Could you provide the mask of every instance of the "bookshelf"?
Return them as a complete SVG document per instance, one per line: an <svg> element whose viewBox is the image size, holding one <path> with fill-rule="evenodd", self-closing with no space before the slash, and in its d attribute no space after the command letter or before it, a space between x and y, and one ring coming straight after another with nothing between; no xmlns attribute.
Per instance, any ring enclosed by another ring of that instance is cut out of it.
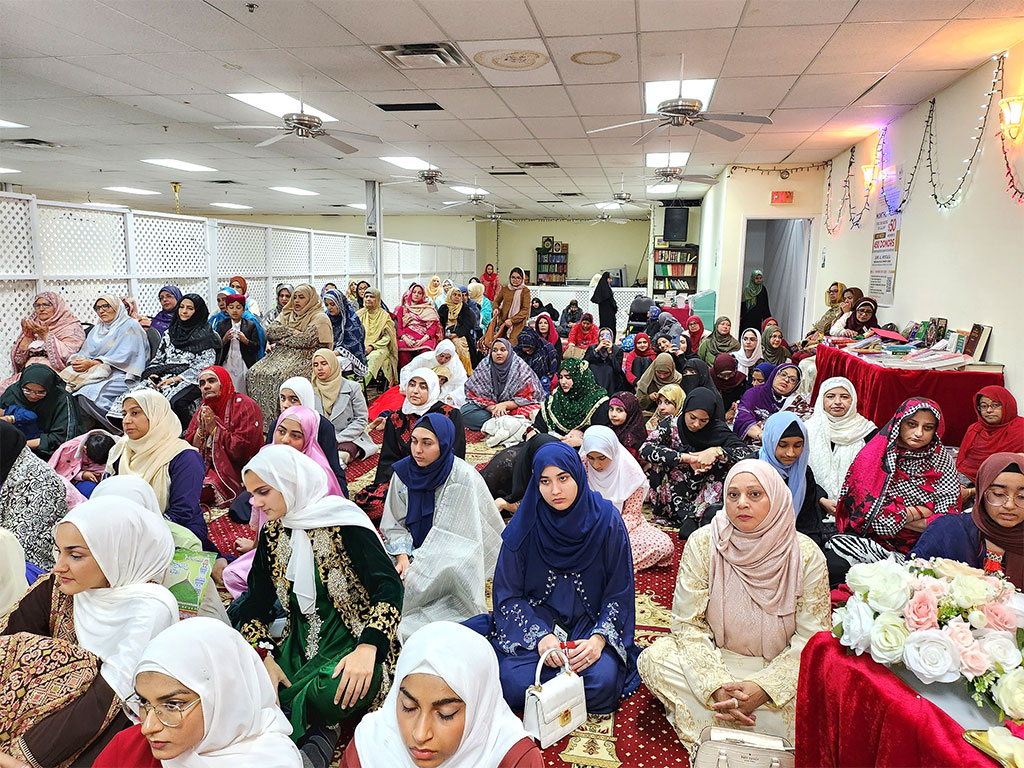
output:
<svg viewBox="0 0 1024 768"><path fill-rule="evenodd" d="M568 244L563 242L561 252L557 253L543 248L537 248L537 268L536 281L538 285L565 286L567 279Z"/></svg>
<svg viewBox="0 0 1024 768"><path fill-rule="evenodd" d="M697 245L664 244L653 248L653 273L652 294L655 301L668 298L677 294L690 295L696 293L699 262L699 249Z"/></svg>

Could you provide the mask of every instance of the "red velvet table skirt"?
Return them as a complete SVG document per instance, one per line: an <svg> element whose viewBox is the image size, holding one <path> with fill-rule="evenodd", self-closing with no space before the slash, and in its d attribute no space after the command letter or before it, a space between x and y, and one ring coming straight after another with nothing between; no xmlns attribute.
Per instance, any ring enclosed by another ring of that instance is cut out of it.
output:
<svg viewBox="0 0 1024 768"><path fill-rule="evenodd" d="M853 383L857 391L859 412L880 427L888 421L902 402L913 396L927 397L939 403L945 423L943 441L948 446L959 446L967 427L978 419L974 406L974 397L979 390L990 385L1004 385L1004 374L991 372L935 370L905 370L885 368L865 361L857 356L832 347L820 345L816 349L817 373L813 395L816 399L819 385L829 377L844 376Z"/></svg>
<svg viewBox="0 0 1024 768"><path fill-rule="evenodd" d="M870 766L880 768L936 768L943 765L961 768L998 768L998 764L963 740L961 727L940 709L917 694L885 667L876 663L868 655L852 656L829 632L820 632L809 641L801 655L796 718L795 762L798 768L858 768Z"/></svg>

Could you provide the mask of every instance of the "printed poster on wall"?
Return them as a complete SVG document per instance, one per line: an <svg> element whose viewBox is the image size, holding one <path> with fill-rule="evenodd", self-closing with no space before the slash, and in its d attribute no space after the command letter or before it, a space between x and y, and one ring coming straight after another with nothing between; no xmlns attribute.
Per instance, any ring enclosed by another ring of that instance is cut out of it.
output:
<svg viewBox="0 0 1024 768"><path fill-rule="evenodd" d="M894 302L894 289L900 233L901 213L890 214L879 212L875 217L875 228L872 243L872 253L868 295L876 299L880 307L891 307Z"/></svg>

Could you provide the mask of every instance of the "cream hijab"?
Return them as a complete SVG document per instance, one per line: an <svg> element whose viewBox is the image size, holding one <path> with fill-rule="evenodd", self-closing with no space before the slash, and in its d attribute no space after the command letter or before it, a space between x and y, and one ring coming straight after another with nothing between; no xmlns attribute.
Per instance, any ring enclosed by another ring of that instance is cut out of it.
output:
<svg viewBox="0 0 1024 768"><path fill-rule="evenodd" d="M756 366L763 359L762 340L762 334L755 328L743 329L739 337L740 345L740 349L731 353L733 357L737 360L737 371L744 375L749 375L750 370ZM751 332L755 334L756 338L756 343L752 354L747 355L743 348L743 337L747 332Z"/></svg>
<svg viewBox="0 0 1024 768"><path fill-rule="evenodd" d="M394 681L381 708L365 716L356 729L354 739L362 768L414 768L414 764L399 731L397 713L400 688L406 676L417 673L438 676L466 703L465 726L458 750L444 762L444 768L495 768L518 741L529 735L502 697L496 656L488 641L483 636L460 624L442 621L429 624L416 631L405 643L398 661Z"/></svg>
<svg viewBox="0 0 1024 768"><path fill-rule="evenodd" d="M622 513L623 503L641 487L646 492L649 488L648 479L636 459L622 446L613 430L606 426L595 425L586 429L583 434L582 445L579 452L585 464L590 488L612 503ZM600 453L612 461L604 471L597 471L586 459L587 455L592 452Z"/></svg>
<svg viewBox="0 0 1024 768"><path fill-rule="evenodd" d="M865 443L865 436L877 428L875 424L857 412L857 394L853 383L845 377L831 377L823 382L819 389L812 416L806 423L808 438L809 465L812 469L816 482L824 488L831 499L837 499L850 466ZM824 411L824 397L827 392L838 388L846 390L851 396L851 407L843 417L835 418Z"/></svg>
<svg viewBox="0 0 1024 768"><path fill-rule="evenodd" d="M770 511L758 528L750 532L742 532L732 524L723 506L711 523L711 541L707 617L716 645L740 654L771 660L788 646L796 628L796 601L803 591L801 554L795 526L795 516L791 495L785 481L771 465L756 459L746 459L737 463L729 472L724 484L726 489L737 475L748 473L754 475L770 499Z"/></svg>
<svg viewBox="0 0 1024 768"><path fill-rule="evenodd" d="M160 632L178 621L178 605L171 593L164 587L152 582L161 580L175 552L172 537L164 522L131 500L118 497L108 497L102 500L87 500L66 515L57 525L72 524L77 528L110 586L86 590L74 595L73 620L78 643L102 659L100 674L121 699L126 699L134 692L134 671L147 643Z"/></svg>
<svg viewBox="0 0 1024 768"><path fill-rule="evenodd" d="M203 738L196 747L173 759L161 761L163 768L238 768L242 766L258 766L262 768L300 768L302 761L297 748L289 736L292 728L276 703L276 695L263 663L257 654L238 632L221 622L210 618L196 617L179 623L163 631L146 646L135 673L158 672L176 680L199 695L201 701L205 731Z"/></svg>
<svg viewBox="0 0 1024 768"><path fill-rule="evenodd" d="M422 368L411 372L405 384L413 378L421 378L428 386L428 395L424 404L420 406L413 405L407 398L403 401L402 412L407 415L422 416L438 402L441 396L440 379L432 369Z"/></svg>
<svg viewBox="0 0 1024 768"><path fill-rule="evenodd" d="M0 616L6 614L26 593L28 586L26 578L26 564L24 551L20 543L13 533L4 528L0 527Z"/></svg>
<svg viewBox="0 0 1024 768"><path fill-rule="evenodd" d="M324 415L329 415L338 397L343 382L342 370L336 354L330 349L322 348L313 353L313 360L319 357L327 362L330 372L329 378L322 380L314 375L312 386L315 393L319 395L323 405Z"/></svg>
<svg viewBox="0 0 1024 768"><path fill-rule="evenodd" d="M275 322L300 332L305 331L315 320L317 325L321 325L319 315L323 315L323 319L329 324L330 322L325 313L315 288L307 283L301 283L295 287L290 300L282 309ZM307 299L306 307L300 311L296 309L294 304L296 296L301 296Z"/></svg>
<svg viewBox="0 0 1024 768"><path fill-rule="evenodd" d="M140 476L152 486L161 510L166 510L170 487L169 462L185 450L197 450L187 442L179 438L181 431L181 424L171 408L169 401L158 391L147 389L140 389L131 393L127 399L135 399L151 424L148 431L142 438L132 439L125 435L119 438L109 453L107 471L114 475L114 464L120 459L116 474Z"/></svg>
<svg viewBox="0 0 1024 768"><path fill-rule="evenodd" d="M334 526L358 526L373 532L379 546L379 536L365 512L349 500L339 496L328 496L327 478L322 467L302 453L284 445L267 445L242 470L243 481L247 472L253 472L284 497L286 512L281 521L284 528L290 530L291 555L284 575L292 584L302 613L307 615L315 612L316 592L314 570L316 566L311 541L307 531Z"/></svg>

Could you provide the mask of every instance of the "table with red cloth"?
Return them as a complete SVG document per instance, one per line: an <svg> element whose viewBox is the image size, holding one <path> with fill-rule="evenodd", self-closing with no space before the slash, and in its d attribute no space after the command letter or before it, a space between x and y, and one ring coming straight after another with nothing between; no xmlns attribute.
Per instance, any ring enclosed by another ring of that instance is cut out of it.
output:
<svg viewBox="0 0 1024 768"><path fill-rule="evenodd" d="M917 693L884 666L874 662L868 655L852 656L830 632L820 632L812 637L802 652L797 693L795 763L798 768L896 768L955 766L959 768L998 768L998 764L963 740L963 729L943 711Z"/></svg>
<svg viewBox="0 0 1024 768"><path fill-rule="evenodd" d="M948 446L959 446L968 426L978 420L973 398L981 388L992 385L1004 385L1003 373L977 371L917 370L887 368L867 361L858 356L833 347L819 345L816 349L816 377L813 397L816 398L820 384L830 377L841 376L848 378L856 387L859 412L880 427L887 423L901 403L914 395L932 399L940 405L945 423L943 441Z"/></svg>

